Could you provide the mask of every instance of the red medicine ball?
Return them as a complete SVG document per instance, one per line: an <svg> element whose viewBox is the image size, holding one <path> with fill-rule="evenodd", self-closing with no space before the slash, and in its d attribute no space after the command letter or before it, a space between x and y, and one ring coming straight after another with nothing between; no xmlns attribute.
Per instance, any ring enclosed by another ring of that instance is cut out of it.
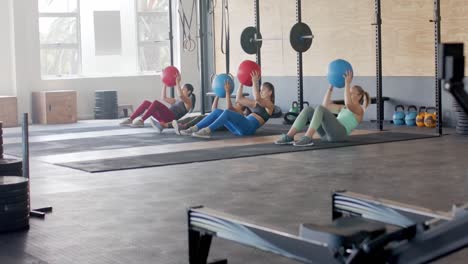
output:
<svg viewBox="0 0 468 264"><path fill-rule="evenodd" d="M257 71L261 77L261 71L260 67L256 62L249 60L244 60L239 66L237 73L237 77L240 83L246 86L252 86L252 82L251 75L252 72Z"/></svg>
<svg viewBox="0 0 468 264"><path fill-rule="evenodd" d="M180 74L178 69L176 67L172 66L167 66L162 72L161 78L163 83L167 85L168 86L175 86L176 84L176 76Z"/></svg>

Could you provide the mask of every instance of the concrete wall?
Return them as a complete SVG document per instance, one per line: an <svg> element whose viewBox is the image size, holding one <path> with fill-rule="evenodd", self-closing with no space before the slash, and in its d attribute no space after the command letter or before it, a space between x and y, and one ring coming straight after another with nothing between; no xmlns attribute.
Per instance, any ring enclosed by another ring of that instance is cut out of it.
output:
<svg viewBox="0 0 468 264"><path fill-rule="evenodd" d="M302 1L302 21L309 25L315 37L311 48L303 54L304 84L304 98L313 104L320 103L327 85L325 78L328 63L333 59L342 58L350 61L353 65L356 83L362 84L371 94L375 95L375 28L370 24L374 22L374 1L362 0L351 1L343 0L322 1L318 0ZM382 24L383 95L394 99L385 103L386 108L385 117L389 120L396 104L435 106L434 73L435 69L434 42L434 24L429 22L433 15L433 1L427 0L404 1L400 0L382 1ZM274 0L261 0L260 5L260 25L262 37L275 39L263 41L261 50L263 81L270 81L277 86L277 104L284 110L289 109L291 102L297 100L296 67L296 54L289 44L289 31L296 22L295 15L295 1L291 0L278 1ZM240 46L240 36L243 29L248 26L254 26L254 2L247 0L238 0L230 4L230 21L231 55L230 63L231 73L235 75L240 62L246 59L255 60L255 56L246 54ZM441 36L443 42L468 42L468 0L441 0L442 29ZM215 11L215 40L216 70L222 73L225 69L225 57L218 48L221 41L221 4ZM443 92L443 115L448 125L453 124L455 115L451 111L450 96ZM366 119L375 118L375 106L371 106L366 115Z"/></svg>
<svg viewBox="0 0 468 264"><path fill-rule="evenodd" d="M94 94L96 90L112 89L118 91L119 103L138 105L145 99L158 99L162 87L159 75L118 77L88 78L77 78L53 80L41 80L40 67L37 1L27 0L1 0L0 5L0 27L2 34L0 38L0 87L0 95L16 95L18 99L18 114L31 111L31 91L68 90L76 90L78 94L78 119L85 119L93 118ZM176 65L179 65L184 82L191 82L197 89L199 86L199 77L196 52L186 52L180 49L181 43L176 43L175 48L182 51L177 55ZM175 28L179 28L179 18L174 16ZM191 6L188 0L182 2L188 5L184 10L190 10ZM14 28L14 35L5 34L10 28ZM13 20L7 19L9 13L13 14ZM14 47L9 47L8 43L14 43ZM176 31L180 33L178 40L181 40L181 31ZM195 25L192 30L196 33Z"/></svg>
<svg viewBox="0 0 468 264"><path fill-rule="evenodd" d="M396 105L401 104L405 106L411 105L422 106L435 106L435 100L434 79L431 77L383 77L383 96L390 97L390 101L385 102L384 109L384 114L385 120L391 120ZM275 85L276 103L283 111L288 111L291 106L291 101L297 101L297 77L289 77L264 76L261 81L270 81ZM328 83L325 77L309 77L304 77L304 101L308 101L312 105L320 104L328 87ZM457 118L452 110L452 96L443 90L442 95L443 117L446 126L454 126ZM375 85L375 77L363 76L356 76L353 83L360 85L372 96L376 96ZM376 120L376 105L370 105L364 117L365 120ZM332 99L344 99L343 89L336 89L335 87ZM250 92L248 88L245 91Z"/></svg>
<svg viewBox="0 0 468 264"><path fill-rule="evenodd" d="M1 31L0 40L0 95L15 95L14 60L14 50L13 35L14 33L12 24L13 16L11 7L12 5L12 0L4 0L0 2L0 33Z"/></svg>

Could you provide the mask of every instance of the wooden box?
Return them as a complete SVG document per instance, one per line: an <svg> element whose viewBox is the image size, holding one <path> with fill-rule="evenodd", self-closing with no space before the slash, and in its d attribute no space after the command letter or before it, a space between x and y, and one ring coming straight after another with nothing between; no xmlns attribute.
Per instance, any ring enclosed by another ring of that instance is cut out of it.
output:
<svg viewBox="0 0 468 264"><path fill-rule="evenodd" d="M73 123L77 122L77 95L76 91L66 90L59 91L54 91L32 92L32 118L34 123L45 124L56 124Z"/></svg>
<svg viewBox="0 0 468 264"><path fill-rule="evenodd" d="M2 121L4 127L8 127L17 126L17 98L14 96L0 96L0 121Z"/></svg>

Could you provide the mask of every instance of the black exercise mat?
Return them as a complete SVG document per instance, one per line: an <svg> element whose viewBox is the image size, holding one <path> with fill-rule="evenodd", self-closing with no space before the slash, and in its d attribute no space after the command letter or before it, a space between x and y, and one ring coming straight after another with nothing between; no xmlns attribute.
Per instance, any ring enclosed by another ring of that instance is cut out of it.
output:
<svg viewBox="0 0 468 264"><path fill-rule="evenodd" d="M29 146L30 156L35 157L86 151L118 149L149 146L186 143L204 141L205 139L190 137L185 137L176 135L173 129L165 129L161 135L153 132L134 134L110 136L106 136L90 138L81 138L40 142L31 142ZM261 136L278 135L287 131L289 127L284 125L270 124L266 124L255 133L252 137ZM21 156L22 150L21 143L4 144L4 152L9 155L17 156ZM236 138L238 137L226 130L213 133L213 140L219 140ZM134 128L136 132L140 128ZM86 129L81 132L88 132ZM108 130L106 127L103 131ZM119 129L118 127L113 129Z"/></svg>
<svg viewBox="0 0 468 264"><path fill-rule="evenodd" d="M347 142L323 142L316 140L316 145L308 147L295 147L291 145L276 145L272 143L266 144L260 144L208 149L184 151L178 152L146 155L109 159L105 159L89 161L61 163L55 165L58 165L90 172L100 172L129 169L150 167L208 161L237 158L264 155L303 151L361 145L420 139L435 137L435 135L429 135L406 133L388 132L351 136ZM206 140L207 144L211 140Z"/></svg>

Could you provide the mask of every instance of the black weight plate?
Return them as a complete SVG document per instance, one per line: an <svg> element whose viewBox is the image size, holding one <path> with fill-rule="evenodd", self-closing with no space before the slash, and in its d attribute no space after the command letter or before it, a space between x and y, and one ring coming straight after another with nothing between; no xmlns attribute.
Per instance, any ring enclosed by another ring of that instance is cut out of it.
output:
<svg viewBox="0 0 468 264"><path fill-rule="evenodd" d="M95 116L95 119L116 119L119 117L115 116Z"/></svg>
<svg viewBox="0 0 468 264"><path fill-rule="evenodd" d="M5 192L17 190L23 190L23 189L27 190L28 186L28 179L23 177L13 176L0 176L0 193Z"/></svg>
<svg viewBox="0 0 468 264"><path fill-rule="evenodd" d="M0 148L3 144L3 138L4 137L0 136ZM3 151L0 152L3 153Z"/></svg>
<svg viewBox="0 0 468 264"><path fill-rule="evenodd" d="M294 50L298 52L304 52L308 50L311 46L313 41L313 38L302 38L305 36L311 36L312 32L310 28L307 24L300 22L295 24L292 28L290 32L290 43Z"/></svg>
<svg viewBox="0 0 468 264"><path fill-rule="evenodd" d="M5 170L6 171L0 170L0 176L23 176L23 172L22 169L20 169L15 171L11 171Z"/></svg>
<svg viewBox="0 0 468 264"><path fill-rule="evenodd" d="M24 219L28 217L30 212L29 208L26 208L26 209L22 211L8 212L4 212L0 213L0 226L8 224L12 222L12 221L16 221Z"/></svg>
<svg viewBox="0 0 468 264"><path fill-rule="evenodd" d="M113 93L117 93L117 91L113 90L97 90L96 89L95 94L100 94Z"/></svg>
<svg viewBox="0 0 468 264"><path fill-rule="evenodd" d="M29 208L29 201L25 201L27 202L14 203L8 204L0 204L0 213L9 212L20 211L27 210L25 209Z"/></svg>
<svg viewBox="0 0 468 264"><path fill-rule="evenodd" d="M5 204L18 203L25 202L29 200L29 197L27 192L19 195L13 195L0 197L0 206Z"/></svg>
<svg viewBox="0 0 468 264"><path fill-rule="evenodd" d="M260 32L257 32L257 28L251 26L244 29L241 34L240 43L243 50L248 54L256 54L257 50L257 48L260 49L262 45L262 41L257 41L254 39L262 39L262 36Z"/></svg>
<svg viewBox="0 0 468 264"><path fill-rule="evenodd" d="M118 106L117 102L116 101L112 102L108 101L99 101L95 103L95 107L108 106L106 105L114 106Z"/></svg>
<svg viewBox="0 0 468 264"><path fill-rule="evenodd" d="M12 197L28 195L28 190L26 189L17 189L19 190L4 191L0 192L0 199L8 199Z"/></svg>
<svg viewBox="0 0 468 264"><path fill-rule="evenodd" d="M112 102L117 101L117 97L97 97L96 96L95 101L110 101Z"/></svg>
<svg viewBox="0 0 468 264"><path fill-rule="evenodd" d="M95 105L94 109L97 110L118 110L118 105L116 104L103 104L101 105Z"/></svg>
<svg viewBox="0 0 468 264"><path fill-rule="evenodd" d="M4 233L5 232L10 232L15 231L24 230L29 228L29 217L16 221L7 225L0 225L0 232Z"/></svg>
<svg viewBox="0 0 468 264"><path fill-rule="evenodd" d="M22 160L20 159L8 158L4 158L6 159L0 159L0 171L4 170L11 170L13 171L22 168Z"/></svg>

